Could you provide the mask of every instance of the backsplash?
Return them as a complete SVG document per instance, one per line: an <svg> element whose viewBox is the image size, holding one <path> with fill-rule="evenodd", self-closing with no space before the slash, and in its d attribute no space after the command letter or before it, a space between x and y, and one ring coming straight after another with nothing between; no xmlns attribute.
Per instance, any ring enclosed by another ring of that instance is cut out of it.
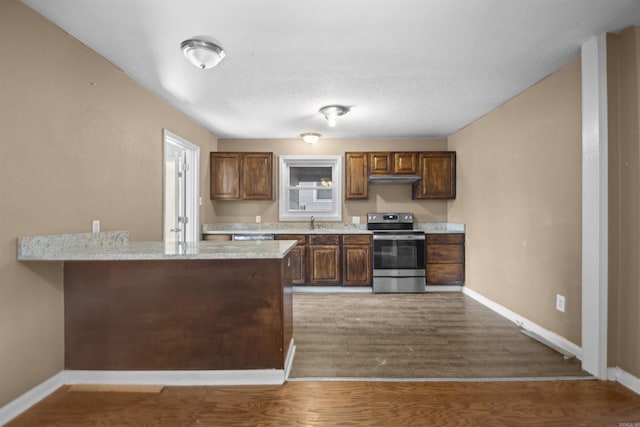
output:
<svg viewBox="0 0 640 427"><path fill-rule="evenodd" d="M223 232L227 231L231 233L243 231L309 231L309 224L304 222L280 222L276 223L222 223L202 224L202 233L213 232ZM465 224L450 223L442 222L419 222L414 224L414 230L429 232L465 233ZM366 231L366 224L353 224L333 223L329 222L327 223L314 223L314 230L321 231L325 231L329 230L338 233L347 233L350 231Z"/></svg>

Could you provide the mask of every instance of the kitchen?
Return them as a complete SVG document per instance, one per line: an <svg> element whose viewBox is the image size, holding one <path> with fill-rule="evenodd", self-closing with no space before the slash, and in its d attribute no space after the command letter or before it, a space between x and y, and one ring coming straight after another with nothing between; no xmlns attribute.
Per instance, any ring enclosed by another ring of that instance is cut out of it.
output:
<svg viewBox="0 0 640 427"><path fill-rule="evenodd" d="M12 17L2 25L3 78L3 127L11 138L2 144L2 218L10 226L3 226L1 322L2 326L2 356L0 401L3 406L60 372L63 366L62 266L55 264L24 265L16 261L16 237L42 234L89 232L92 219L100 218L104 230L130 229L132 240L159 240L162 227L162 156L159 143L163 128L170 129L201 147L202 154L217 151L269 151L279 155L312 154L333 155L361 151L456 151L458 158L457 200L412 202L410 186L375 186L365 201L344 201L343 218L364 217L368 212L413 212L418 222L451 222L467 224L467 286L578 344L580 340L580 139L580 62L574 60L532 88L453 135L440 138L328 138L310 147L297 137L236 139L218 138L126 76L112 64L17 1L3 3L2 17ZM637 311L637 278L630 268L636 218L632 211L621 209L619 227L611 230L620 249L617 275L625 276L624 285L616 286L610 325L618 329L621 339L611 344L614 364L638 377L638 349L634 342ZM203 191L202 223L227 222L255 223L255 215L265 223L279 221L276 201L207 203L206 193L209 177L208 157L203 155L200 160L201 187ZM608 38L612 48L634 50L634 29ZM553 304L556 292L568 297L565 315L556 311ZM631 191L639 184L631 177L620 191ZM631 95L623 92L620 106L632 105ZM627 153L634 146L629 142L620 149ZM22 47L26 45L38 55L31 55ZM631 85L627 73L619 76ZM9 42L17 39L24 40L22 45Z"/></svg>

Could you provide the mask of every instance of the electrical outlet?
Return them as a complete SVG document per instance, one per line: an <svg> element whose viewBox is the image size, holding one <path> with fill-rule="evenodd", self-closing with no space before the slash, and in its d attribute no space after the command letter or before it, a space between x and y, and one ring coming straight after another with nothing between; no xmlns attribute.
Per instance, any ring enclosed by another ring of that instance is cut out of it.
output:
<svg viewBox="0 0 640 427"><path fill-rule="evenodd" d="M100 220L93 220L92 223L92 233L99 233L100 231Z"/></svg>
<svg viewBox="0 0 640 427"><path fill-rule="evenodd" d="M255 218L256 223L261 223L261 216L257 215Z"/></svg>
<svg viewBox="0 0 640 427"><path fill-rule="evenodd" d="M563 295L557 294L556 297L556 308L558 311L565 312L565 298Z"/></svg>

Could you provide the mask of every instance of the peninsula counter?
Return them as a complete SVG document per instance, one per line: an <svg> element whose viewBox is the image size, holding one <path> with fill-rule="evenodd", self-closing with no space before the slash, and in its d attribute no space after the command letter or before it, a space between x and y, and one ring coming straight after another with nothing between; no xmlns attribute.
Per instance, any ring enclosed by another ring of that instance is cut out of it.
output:
<svg viewBox="0 0 640 427"><path fill-rule="evenodd" d="M295 246L295 241L204 242L178 247L160 242L129 242L127 232L30 237L19 239L18 258L24 261L64 261L65 369L71 371L183 371L244 373L250 377L253 370L272 370L282 382L293 354L292 309L289 251ZM237 380L230 383L256 383L250 380Z"/></svg>

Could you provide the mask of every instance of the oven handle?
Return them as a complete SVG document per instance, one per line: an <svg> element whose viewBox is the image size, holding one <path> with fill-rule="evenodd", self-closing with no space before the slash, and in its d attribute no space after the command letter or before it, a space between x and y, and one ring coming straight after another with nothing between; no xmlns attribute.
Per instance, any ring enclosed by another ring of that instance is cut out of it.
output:
<svg viewBox="0 0 640 427"><path fill-rule="evenodd" d="M424 234L416 235L378 235L374 234L373 236L373 240L426 240Z"/></svg>

